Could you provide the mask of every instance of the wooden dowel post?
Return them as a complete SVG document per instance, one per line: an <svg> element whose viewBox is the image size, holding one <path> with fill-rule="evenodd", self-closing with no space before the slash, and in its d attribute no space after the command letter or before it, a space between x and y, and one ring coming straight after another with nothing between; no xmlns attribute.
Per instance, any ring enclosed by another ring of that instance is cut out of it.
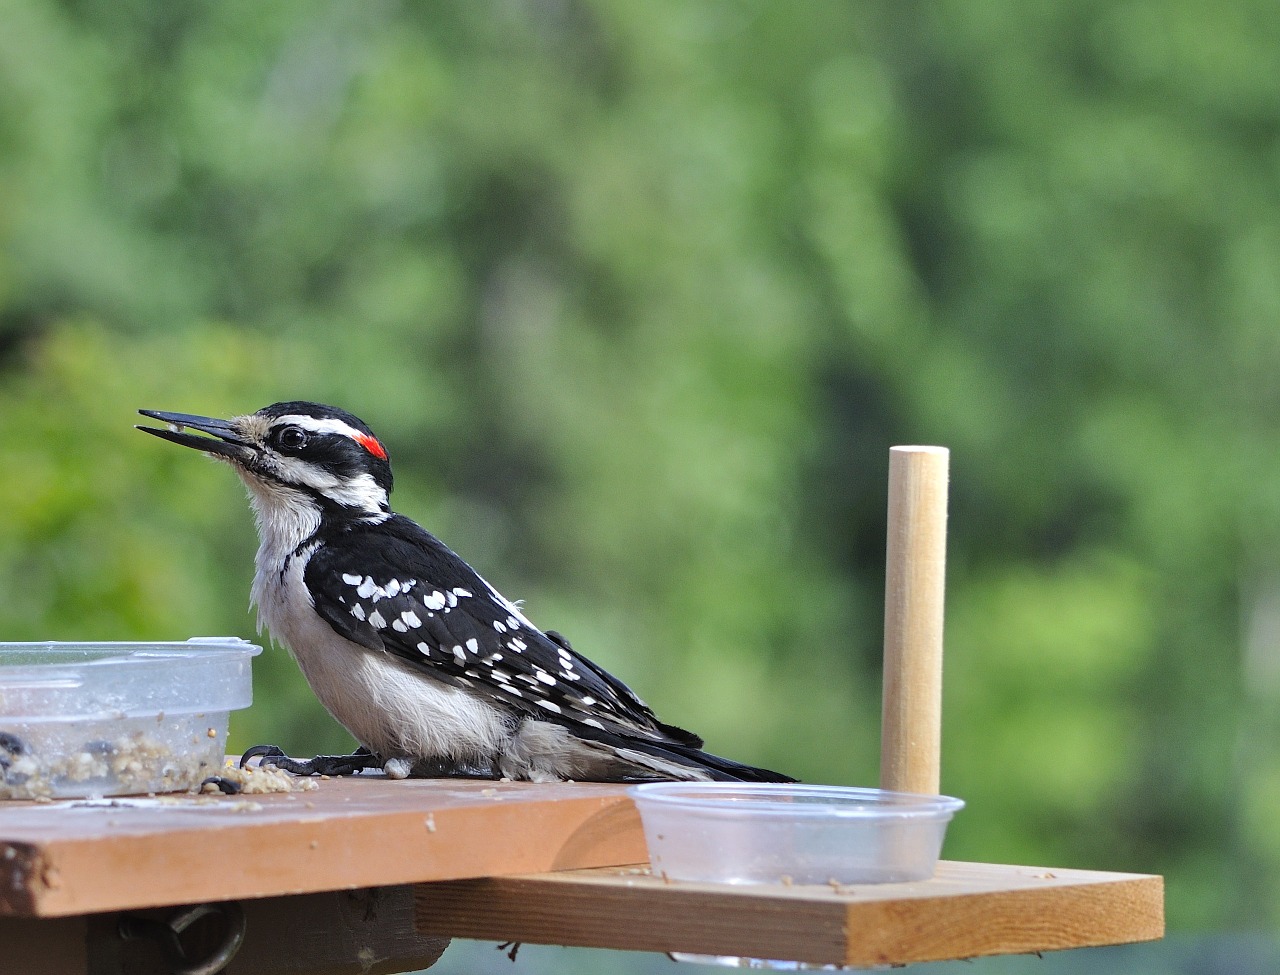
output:
<svg viewBox="0 0 1280 975"><path fill-rule="evenodd" d="M880 788L933 795L940 792L941 697L949 450L934 446L900 446L891 448L889 474Z"/></svg>

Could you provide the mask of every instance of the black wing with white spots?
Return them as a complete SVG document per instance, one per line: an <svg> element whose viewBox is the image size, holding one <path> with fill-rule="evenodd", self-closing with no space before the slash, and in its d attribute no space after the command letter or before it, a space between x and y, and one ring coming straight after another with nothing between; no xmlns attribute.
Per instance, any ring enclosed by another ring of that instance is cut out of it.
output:
<svg viewBox="0 0 1280 975"><path fill-rule="evenodd" d="M703 743L696 735L663 723L626 685L536 626L437 538L407 518L395 515L372 531L357 524L325 538L307 563L303 578L319 614L343 636L370 649L388 651L443 682L482 690L510 709L558 723L697 748Z"/></svg>

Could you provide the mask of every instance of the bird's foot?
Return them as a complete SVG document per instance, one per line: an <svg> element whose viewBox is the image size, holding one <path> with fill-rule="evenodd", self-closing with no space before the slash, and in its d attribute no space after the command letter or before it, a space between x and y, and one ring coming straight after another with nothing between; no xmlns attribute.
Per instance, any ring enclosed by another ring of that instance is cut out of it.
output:
<svg viewBox="0 0 1280 975"><path fill-rule="evenodd" d="M204 778L196 792L204 794L206 791L205 787L211 785L215 787L221 793L225 795L236 795L240 793L243 788L241 784L228 778L220 776L212 776Z"/></svg>
<svg viewBox="0 0 1280 975"><path fill-rule="evenodd" d="M516 962L517 954L523 943L510 941L495 946L497 950L504 951L507 955L511 962Z"/></svg>
<svg viewBox="0 0 1280 975"><path fill-rule="evenodd" d="M313 775L340 776L351 775L364 770L383 768L383 761L364 747L349 755L320 755L308 760L291 759L279 747L272 745L256 745L247 750L239 761L240 768L245 768L250 760L256 757L260 759L259 765L272 765L284 771L297 775L309 776Z"/></svg>

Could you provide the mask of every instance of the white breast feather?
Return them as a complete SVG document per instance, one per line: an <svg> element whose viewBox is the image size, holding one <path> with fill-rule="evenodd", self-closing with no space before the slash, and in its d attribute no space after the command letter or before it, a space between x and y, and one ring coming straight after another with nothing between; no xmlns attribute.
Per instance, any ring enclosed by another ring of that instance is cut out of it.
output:
<svg viewBox="0 0 1280 975"><path fill-rule="evenodd" d="M315 547L292 554L319 526L319 510L302 502L296 493L285 502L283 489L247 479L261 537L251 598L258 611L259 628L266 627L292 654L321 704L362 744L382 757L439 758L483 764L499 752L510 733L502 714L473 692L434 680L387 653L371 651L342 637L317 613L303 580L305 565Z"/></svg>

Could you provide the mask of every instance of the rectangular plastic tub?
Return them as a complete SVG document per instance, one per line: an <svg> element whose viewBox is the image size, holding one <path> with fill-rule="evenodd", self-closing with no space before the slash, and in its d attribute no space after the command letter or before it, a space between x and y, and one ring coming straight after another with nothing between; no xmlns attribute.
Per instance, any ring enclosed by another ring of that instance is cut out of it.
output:
<svg viewBox="0 0 1280 975"><path fill-rule="evenodd" d="M812 785L665 782L638 785L629 790L641 816L653 873L668 879L735 884L862 884L922 880L932 876L940 854L946 826L963 802L957 799L868 789Z"/></svg>
<svg viewBox="0 0 1280 975"><path fill-rule="evenodd" d="M0 643L0 799L74 798L184 791L194 788L223 765L230 711L248 706L251 701L251 660L262 648L235 638L196 638L184 643Z"/></svg>

